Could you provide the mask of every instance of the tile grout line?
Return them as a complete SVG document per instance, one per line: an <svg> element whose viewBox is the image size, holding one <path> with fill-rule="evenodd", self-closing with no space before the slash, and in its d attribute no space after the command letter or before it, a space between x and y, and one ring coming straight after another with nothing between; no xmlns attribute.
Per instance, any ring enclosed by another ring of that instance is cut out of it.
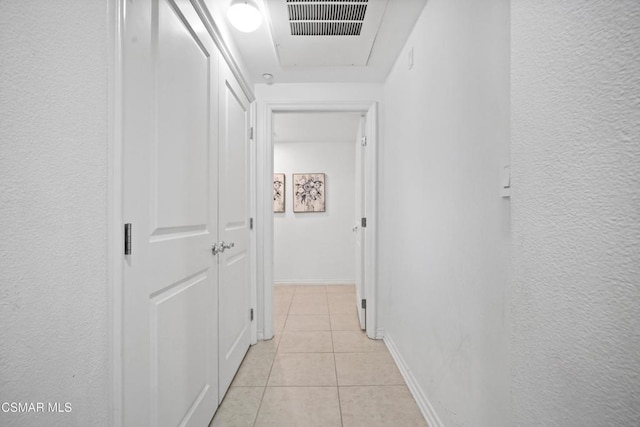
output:
<svg viewBox="0 0 640 427"><path fill-rule="evenodd" d="M271 364L262 395L259 405L254 418L253 427L255 427L257 422L259 413L262 406L269 382L275 360L277 356L280 343L279 341L276 347L273 360L272 360ZM290 303L286 314L284 315L286 316L284 324L282 328L281 334L283 334L288 319L290 307L291 303ZM280 336L280 340L283 338ZM275 333L274 336L275 339Z"/></svg>
<svg viewBox="0 0 640 427"><path fill-rule="evenodd" d="M336 355L335 351L333 351L334 364L334 368L336 377L336 386L338 401L338 403L340 418L341 427L344 425L341 405L340 392L340 388L338 379L337 366ZM334 346L333 345L333 331L331 331L332 341L332 350L335 350Z"/></svg>

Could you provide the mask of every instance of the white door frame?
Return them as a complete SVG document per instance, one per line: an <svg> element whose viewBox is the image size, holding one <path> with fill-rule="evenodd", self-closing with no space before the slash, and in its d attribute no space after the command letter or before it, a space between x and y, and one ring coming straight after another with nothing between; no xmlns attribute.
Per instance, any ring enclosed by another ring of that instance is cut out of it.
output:
<svg viewBox="0 0 640 427"><path fill-rule="evenodd" d="M257 244L258 300L262 302L260 313L261 325L258 331L258 339L271 339L273 335L273 266L274 252L272 188L273 174L274 145L272 135L273 115L277 113L292 112L359 112L365 114L371 111L373 123L367 123L367 146L369 150L366 161L368 172L365 186L369 202L367 204L367 221L368 235L365 246L365 256L363 260L366 280L365 284L367 304L367 326L366 333L369 338L377 338L377 271L376 267L377 249L377 185L378 110L376 101L356 102L324 102L275 101L259 103L258 119L259 139L257 146L257 201L258 229Z"/></svg>

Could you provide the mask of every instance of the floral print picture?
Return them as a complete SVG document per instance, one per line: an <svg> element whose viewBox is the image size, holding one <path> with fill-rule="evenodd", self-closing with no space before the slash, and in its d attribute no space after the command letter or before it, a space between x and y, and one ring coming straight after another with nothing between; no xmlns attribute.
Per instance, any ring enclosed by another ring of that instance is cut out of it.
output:
<svg viewBox="0 0 640 427"><path fill-rule="evenodd" d="M273 184L273 213L280 213L285 212L285 173L274 173Z"/></svg>
<svg viewBox="0 0 640 427"><path fill-rule="evenodd" d="M293 208L294 212L325 212L325 173L318 173L316 174L293 174L293 193L294 191Z"/></svg>

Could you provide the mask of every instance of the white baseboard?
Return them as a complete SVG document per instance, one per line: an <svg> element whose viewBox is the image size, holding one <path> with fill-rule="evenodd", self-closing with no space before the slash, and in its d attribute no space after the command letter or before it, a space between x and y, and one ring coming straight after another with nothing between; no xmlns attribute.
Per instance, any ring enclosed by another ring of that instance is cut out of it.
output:
<svg viewBox="0 0 640 427"><path fill-rule="evenodd" d="M433 407L405 362L402 356L399 352L392 339L388 334L385 334L383 339L386 345L401 373L420 410L428 423L429 427L444 427L442 422L437 415Z"/></svg>
<svg viewBox="0 0 640 427"><path fill-rule="evenodd" d="M274 282L274 286L284 286L299 285L303 286L312 285L330 285L328 286L337 285L348 285L355 286L354 280L326 280L322 281L314 280L300 280L282 281L278 281Z"/></svg>

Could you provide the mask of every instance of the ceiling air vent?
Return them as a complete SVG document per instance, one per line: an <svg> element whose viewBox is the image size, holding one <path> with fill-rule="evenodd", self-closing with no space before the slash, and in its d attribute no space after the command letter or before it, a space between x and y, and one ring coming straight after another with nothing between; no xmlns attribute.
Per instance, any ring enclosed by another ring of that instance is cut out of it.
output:
<svg viewBox="0 0 640 427"><path fill-rule="evenodd" d="M267 17L279 63L283 67L366 67L389 0L262 0L266 7ZM402 3L406 0L395 0Z"/></svg>
<svg viewBox="0 0 640 427"><path fill-rule="evenodd" d="M368 0L287 0L288 13L291 35L296 36L360 36L367 7Z"/></svg>

